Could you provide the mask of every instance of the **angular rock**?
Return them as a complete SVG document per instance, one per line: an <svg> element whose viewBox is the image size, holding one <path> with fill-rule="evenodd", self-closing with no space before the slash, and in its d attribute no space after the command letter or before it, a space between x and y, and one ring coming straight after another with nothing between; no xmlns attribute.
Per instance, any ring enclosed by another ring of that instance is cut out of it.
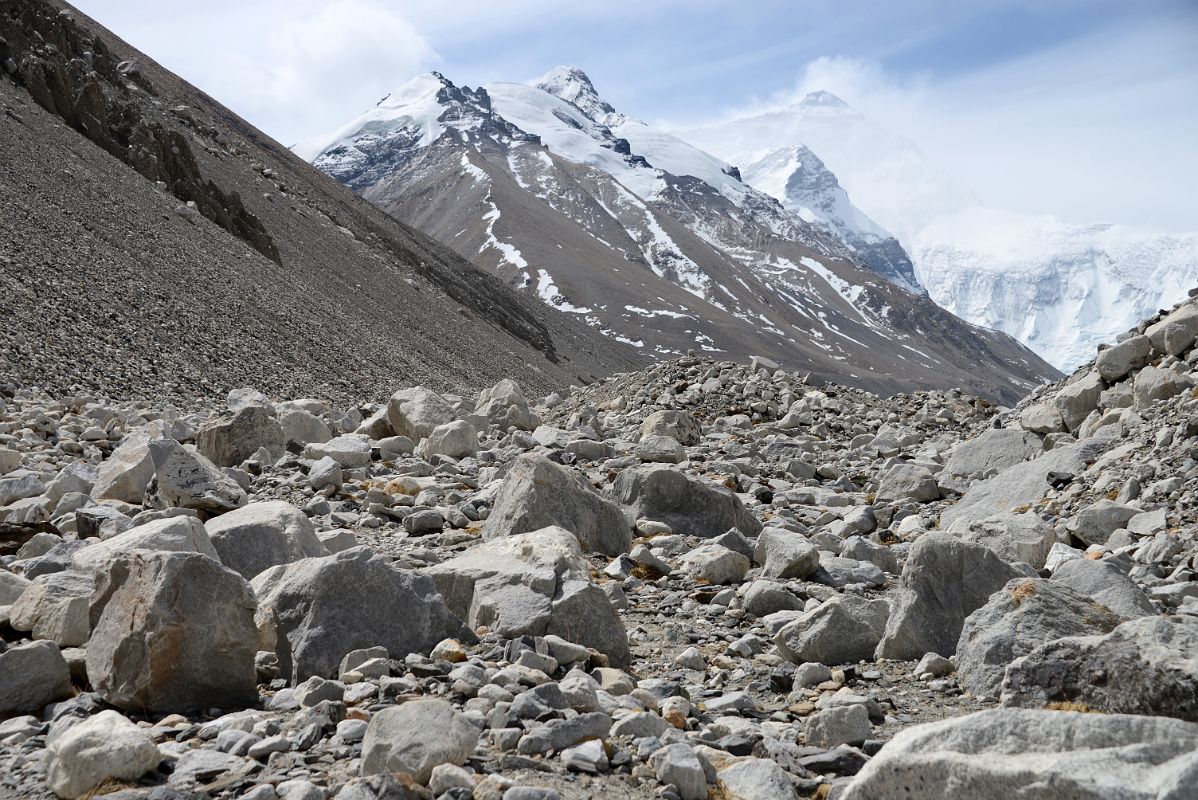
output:
<svg viewBox="0 0 1198 800"><path fill-rule="evenodd" d="M48 704L68 697L71 693L71 684L69 668L57 645L47 640L15 644L0 652L0 717L16 714L37 714Z"/></svg>
<svg viewBox="0 0 1198 800"><path fill-rule="evenodd" d="M1068 530L1087 544L1104 544L1114 531L1125 527L1132 518L1141 513L1141 509L1127 505L1103 498L1080 510L1069 520Z"/></svg>
<svg viewBox="0 0 1198 800"><path fill-rule="evenodd" d="M1043 447L1039 437L1025 430L989 428L976 437L955 446L944 468L945 474L968 480L988 477L1014 465L1033 458L1042 452Z"/></svg>
<svg viewBox="0 0 1198 800"><path fill-rule="evenodd" d="M750 560L742 554L716 544L705 544L694 549L681 559L683 567L690 576L696 580L715 585L738 583L743 580L750 566Z"/></svg>
<svg viewBox="0 0 1198 800"><path fill-rule="evenodd" d="M327 423L309 411L297 408L278 411L277 419L282 432L284 442L294 442L301 445L326 442L334 436Z"/></svg>
<svg viewBox="0 0 1198 800"><path fill-rule="evenodd" d="M1157 614L1157 610L1142 589L1111 561L1077 558L1064 562L1053 571L1052 580L1060 583L1104 606L1125 619L1130 619Z"/></svg>
<svg viewBox="0 0 1198 800"><path fill-rule="evenodd" d="M163 757L150 736L116 711L106 709L48 740L45 765L47 786L61 798L76 798L85 796L105 781L131 782L157 768Z"/></svg>
<svg viewBox="0 0 1198 800"><path fill-rule="evenodd" d="M206 457L188 449L174 440L161 439L150 442L149 448L158 482L158 491L166 505L193 509L207 514L216 515L244 505L249 501L245 491Z"/></svg>
<svg viewBox="0 0 1198 800"><path fill-rule="evenodd" d="M257 701L255 658L254 597L244 579L212 558L196 553L138 551L117 555L97 578L91 604L92 635L86 650L87 677L95 690L109 705L140 713L167 712L213 708L242 708Z"/></svg>
<svg viewBox="0 0 1198 800"><path fill-rule="evenodd" d="M717 784L726 800L797 800L798 796L794 784L783 769L772 760L761 758L744 758L717 771Z"/></svg>
<svg viewBox="0 0 1198 800"><path fill-rule="evenodd" d="M627 552L632 538L631 526L617 505L599 494L581 474L553 463L542 455L529 453L513 461L499 490L484 529L483 537L486 542L558 525L574 534L585 550L611 555Z"/></svg>
<svg viewBox="0 0 1198 800"><path fill-rule="evenodd" d="M1180 355L1190 348L1198 336L1198 305L1187 303L1164 317L1162 320L1148 327L1145 332L1153 347L1157 352L1175 356Z"/></svg>
<svg viewBox="0 0 1198 800"><path fill-rule="evenodd" d="M757 539L754 556L754 560L762 566L762 576L772 578L805 578L819 568L819 550L802 535L782 528L763 528Z"/></svg>
<svg viewBox="0 0 1198 800"><path fill-rule="evenodd" d="M686 457L685 448L677 441L671 437L656 435L643 436L636 445L635 454L642 462L652 463L675 464L681 463Z"/></svg>
<svg viewBox="0 0 1198 800"><path fill-rule="evenodd" d="M862 703L842 706L836 706L816 711L807 718L804 726L805 740L808 745L829 748L842 744L860 744L871 736L872 730L867 709Z"/></svg>
<svg viewBox="0 0 1198 800"><path fill-rule="evenodd" d="M388 400L387 419L395 435L406 436L417 442L430 435L436 427L453 421L455 417L453 408L444 397L421 386L399 390Z"/></svg>
<svg viewBox="0 0 1198 800"><path fill-rule="evenodd" d="M306 515L296 507L284 501L270 501L250 504L210 520L204 526L220 561L227 567L250 580L267 568L281 564L287 564L305 558L327 556L328 552L317 536L313 525Z"/></svg>
<svg viewBox="0 0 1198 800"><path fill-rule="evenodd" d="M420 453L426 459L434 455L441 455L456 459L460 459L477 454L479 447L477 430L468 421L456 420L439 426L432 430L421 444Z"/></svg>
<svg viewBox="0 0 1198 800"><path fill-rule="evenodd" d="M402 772L410 774L418 783L427 784L434 768L442 764L463 765L478 743L479 731L466 717L442 699L420 699L382 710L370 720L362 746L361 772L363 776L375 774Z"/></svg>
<svg viewBox="0 0 1198 800"><path fill-rule="evenodd" d="M315 460L326 458L331 458L343 467L352 468L369 466L372 461L370 440L362 434L353 433L338 436L323 442L314 442L307 445L304 451L305 457Z"/></svg>
<svg viewBox="0 0 1198 800"><path fill-rule="evenodd" d="M663 436L671 438L685 446L697 445L702 439L702 430L698 419L690 412L674 410L659 410L651 413L643 420L640 429L641 436Z"/></svg>
<svg viewBox="0 0 1198 800"><path fill-rule="evenodd" d="M1114 382L1121 380L1131 371L1143 367L1149 362L1152 349L1150 339L1146 336L1138 334L1099 352L1096 359L1095 364L1098 373L1105 381Z"/></svg>
<svg viewBox="0 0 1198 800"><path fill-rule="evenodd" d="M297 683L312 676L335 677L342 658L353 650L381 646L397 659L412 653L427 653L444 638L473 639L472 635L446 606L430 577L393 566L367 547L357 547L324 557L306 559L270 568L256 576L252 586L258 599L259 649L272 650L278 655L280 673Z"/></svg>
<svg viewBox="0 0 1198 800"><path fill-rule="evenodd" d="M756 535L763 526L744 506L737 495L724 487L664 465L643 465L624 469L613 484L612 495L617 502L628 508L634 518L647 518L667 524L675 533L713 539L734 527L750 536Z"/></svg>
<svg viewBox="0 0 1198 800"><path fill-rule="evenodd" d="M1063 585L1050 580L1035 578L1017 578L1008 583L965 620L956 650L958 675L961 687L978 697L998 697L1007 666L1015 659L1025 655L1041 645L1062 637L1107 633L1123 620L1105 607Z"/></svg>
<svg viewBox="0 0 1198 800"><path fill-rule="evenodd" d="M1055 702L1079 703L1085 708L1110 714L1151 714L1198 722L1198 617L1180 614L1172 617L1160 616L1143 617L1123 623L1104 636L1082 636L1059 639L1040 646L1009 666L1002 687L1002 705L1039 708Z"/></svg>
<svg viewBox="0 0 1198 800"><path fill-rule="evenodd" d="M518 384L510 379L500 380L494 387L480 391L476 403L475 413L486 418L492 423L505 430L511 427L532 432L541 422L530 409L529 405Z"/></svg>
<svg viewBox="0 0 1198 800"><path fill-rule="evenodd" d="M1198 765L1194 754L1198 746L1198 725L1175 720L1131 716L1016 709L995 709L920 725L901 731L862 769L843 794L843 800L907 800L916 796L924 800L1005 800L1012 797L1066 797L1072 800L1159 800L1184 798Z"/></svg>
<svg viewBox="0 0 1198 800"><path fill-rule="evenodd" d="M1058 409L1050 403L1038 403L1026 407L1020 414L1019 423L1025 430L1040 434L1046 434L1064 430L1064 423Z"/></svg>
<svg viewBox="0 0 1198 800"><path fill-rule="evenodd" d="M902 573L900 587L892 601L892 609L884 634L875 652L878 658L917 659L929 651L947 657L954 653L966 617L987 602L991 594L1020 574L985 546L961 541L942 533L928 533L918 539L912 547Z"/></svg>
<svg viewBox="0 0 1198 800"><path fill-rule="evenodd" d="M684 800L707 800L708 792L704 768L691 746L683 743L675 743L662 748L652 754L650 761L660 783L677 786L679 796Z"/></svg>
<svg viewBox="0 0 1198 800"><path fill-rule="evenodd" d="M940 491L935 477L928 468L917 464L896 464L882 478L876 493L876 502L883 503L902 501L911 501L921 503L933 501L940 497Z"/></svg>
<svg viewBox="0 0 1198 800"><path fill-rule="evenodd" d="M975 522L966 518L958 520L948 531L959 536L962 540L983 545L1009 563L1024 562L1037 569L1042 568L1055 540L1053 529L1033 512L1019 513L1001 513Z"/></svg>
<svg viewBox="0 0 1198 800"><path fill-rule="evenodd" d="M538 635L552 634L575 643L594 648L607 655L614 665L626 664L630 658L626 632L604 591L590 581L590 569L575 537L563 528L551 527L497 539L472 547L461 555L427 569L449 608L473 628L484 626L508 638L525 634Z"/></svg>
<svg viewBox="0 0 1198 800"><path fill-rule="evenodd" d="M219 561L219 557L203 524L193 516L185 515L156 520L130 529L111 538L90 544L74 553L71 559L72 568L83 573L93 573L106 569L107 565L116 555L137 550L156 551L191 552L203 554Z"/></svg>
<svg viewBox="0 0 1198 800"><path fill-rule="evenodd" d="M1146 367L1136 374L1133 386L1134 407L1138 409L1146 409L1156 402L1162 400L1167 400L1183 392L1192 385L1191 381L1170 369L1154 367Z"/></svg>
<svg viewBox="0 0 1198 800"><path fill-rule="evenodd" d="M283 454L284 437L282 429L273 414L273 409L258 405L246 405L230 415L219 417L200 426L195 437L197 451L219 467L237 466L254 455L261 448L265 448L275 459Z"/></svg>
<svg viewBox="0 0 1198 800"><path fill-rule="evenodd" d="M1075 431L1090 413L1096 408L1104 386L1102 379L1097 372L1091 371L1068 383L1057 391L1054 397L1054 402L1067 430L1071 432Z"/></svg>
<svg viewBox="0 0 1198 800"><path fill-rule="evenodd" d="M783 657L795 663L816 662L829 665L838 665L871 658L885 630L890 611L889 605L885 599L870 600L853 594L841 594L804 613L782 628L775 637L775 643Z"/></svg>
<svg viewBox="0 0 1198 800"><path fill-rule="evenodd" d="M38 576L11 607L9 624L17 631L29 632L34 640L49 640L62 647L77 647L86 644L90 634L89 611L89 600L92 590L92 575L69 571Z"/></svg>

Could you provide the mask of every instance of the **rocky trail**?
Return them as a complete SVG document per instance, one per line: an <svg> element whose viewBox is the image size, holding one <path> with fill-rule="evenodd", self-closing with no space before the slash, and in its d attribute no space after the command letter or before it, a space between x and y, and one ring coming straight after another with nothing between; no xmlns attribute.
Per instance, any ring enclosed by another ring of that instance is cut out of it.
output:
<svg viewBox="0 0 1198 800"><path fill-rule="evenodd" d="M226 407L184 412L164 402L118 402L5 385L0 426L0 797L34 797L541 800L602 797L713 800L1068 797L1179 800L1198 796L1198 305L1193 299L1142 324L1062 383L1043 387L1012 410L951 390L885 397L830 384L817 387L761 358L746 366L687 356L530 401L510 379L466 397L416 387L350 406L231 390Z"/></svg>

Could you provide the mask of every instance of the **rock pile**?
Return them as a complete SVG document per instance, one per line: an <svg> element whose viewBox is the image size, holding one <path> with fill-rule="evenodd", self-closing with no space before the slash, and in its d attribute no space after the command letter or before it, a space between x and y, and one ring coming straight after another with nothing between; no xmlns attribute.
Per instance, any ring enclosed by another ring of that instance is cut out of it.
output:
<svg viewBox="0 0 1198 800"><path fill-rule="evenodd" d="M1146 322L1065 382L1041 388L1012 410L949 390L885 398L771 369L686 357L530 402L510 380L468 398L406 388L385 402L344 408L309 399L275 402L249 389L231 391L226 408L194 413L9 387L0 402L0 791L22 796L329 798L607 798L1006 797L1050 785L1075 798L1189 798L1198 783L1198 306L1192 301Z"/></svg>

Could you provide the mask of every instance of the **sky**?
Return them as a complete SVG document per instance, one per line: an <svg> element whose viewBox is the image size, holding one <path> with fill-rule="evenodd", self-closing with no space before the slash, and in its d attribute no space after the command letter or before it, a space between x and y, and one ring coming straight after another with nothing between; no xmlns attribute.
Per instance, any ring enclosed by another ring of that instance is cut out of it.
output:
<svg viewBox="0 0 1198 800"><path fill-rule="evenodd" d="M605 0L601 2L546 0L222 0L76 0L77 6L143 52L195 84L286 145L335 129L417 74L435 69L459 84L530 80L558 64L580 65L616 109L662 127L683 128L785 105L813 89L831 90L876 122L913 140L927 156L990 205L1081 222L1118 222L1180 232L1198 228L1198 0L753 0Z"/></svg>

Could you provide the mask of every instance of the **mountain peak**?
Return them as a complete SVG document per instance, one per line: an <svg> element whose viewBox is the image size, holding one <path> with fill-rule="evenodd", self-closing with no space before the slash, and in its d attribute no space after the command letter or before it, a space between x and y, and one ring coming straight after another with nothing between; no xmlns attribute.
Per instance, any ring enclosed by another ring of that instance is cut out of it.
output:
<svg viewBox="0 0 1198 800"><path fill-rule="evenodd" d="M593 120L601 122L605 118L616 113L614 108L599 95L588 75L581 69L575 66L564 65L555 67L531 83L536 87L575 105Z"/></svg>
<svg viewBox="0 0 1198 800"><path fill-rule="evenodd" d="M799 101L797 105L804 108L849 109L850 107L843 99L827 91L819 90L807 94Z"/></svg>

